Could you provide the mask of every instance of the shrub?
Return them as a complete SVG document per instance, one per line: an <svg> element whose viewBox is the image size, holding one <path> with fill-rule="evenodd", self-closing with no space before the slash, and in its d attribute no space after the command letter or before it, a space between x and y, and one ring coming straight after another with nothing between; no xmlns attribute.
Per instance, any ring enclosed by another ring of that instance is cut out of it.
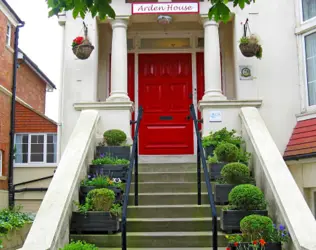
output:
<svg viewBox="0 0 316 250"><path fill-rule="evenodd" d="M203 137L202 142L203 147L213 146L216 148L220 143L225 142L231 143L237 146L238 147L240 147L243 142L244 142L241 137L235 135L236 133L236 131L234 130L228 131L225 126L225 128L222 129L215 132L209 132L211 133L207 136Z"/></svg>
<svg viewBox="0 0 316 250"><path fill-rule="evenodd" d="M59 250L98 250L98 249L95 245L86 243L87 242L81 241L72 241L72 242L64 246L64 248L60 248Z"/></svg>
<svg viewBox="0 0 316 250"><path fill-rule="evenodd" d="M119 146L126 141L127 137L125 133L122 131L117 129L113 129L104 132L104 139L108 146Z"/></svg>
<svg viewBox="0 0 316 250"><path fill-rule="evenodd" d="M265 210L266 208L266 201L265 201L263 192L257 187L253 185L249 184L243 184L237 186L233 188L228 197L230 206L231 209L240 210Z"/></svg>
<svg viewBox="0 0 316 250"><path fill-rule="evenodd" d="M95 189L90 191L87 195L86 200L86 204L88 204L90 212L91 211L109 211L115 199L115 194L113 191L106 188L101 188L103 189Z"/></svg>
<svg viewBox="0 0 316 250"><path fill-rule="evenodd" d="M251 241L251 240L255 240L263 238L264 239L268 239L269 235L273 228L273 224L272 220L268 217L267 216L255 215L250 215L243 218L240 223L240 227L241 231L244 236Z"/></svg>
<svg viewBox="0 0 316 250"><path fill-rule="evenodd" d="M216 148L214 153L215 153L219 162L237 162L238 160L239 150L237 146L233 144L229 143L220 143Z"/></svg>
<svg viewBox="0 0 316 250"><path fill-rule="evenodd" d="M93 186L97 188L116 187L120 188L122 187L122 183L120 179L119 178L115 178L111 179L111 178L107 176L97 175L89 175L88 177L81 182L81 186Z"/></svg>
<svg viewBox="0 0 316 250"><path fill-rule="evenodd" d="M108 156L100 156L102 157L92 160L92 164L95 165L104 165L108 164L113 165L126 165L130 163L130 161L125 159L121 159Z"/></svg>
<svg viewBox="0 0 316 250"><path fill-rule="evenodd" d="M235 163L230 163L225 165L222 169L221 172L221 176L224 182L230 184L237 185L241 184L246 183L249 181L250 177L250 173L249 168L245 165L241 163L233 162Z"/></svg>

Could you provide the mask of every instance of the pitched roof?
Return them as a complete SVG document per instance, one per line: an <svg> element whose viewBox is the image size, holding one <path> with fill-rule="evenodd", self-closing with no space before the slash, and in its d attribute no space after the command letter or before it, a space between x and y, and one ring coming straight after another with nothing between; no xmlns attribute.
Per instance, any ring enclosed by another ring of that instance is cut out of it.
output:
<svg viewBox="0 0 316 250"><path fill-rule="evenodd" d="M0 0L6 7L12 15L16 20L17 22L21 24L24 23L12 8L7 2L6 0Z"/></svg>
<svg viewBox="0 0 316 250"><path fill-rule="evenodd" d="M310 119L302 121L298 121L295 127L286 149L284 155L284 160L295 160L303 158L307 158L316 157L316 118L312 118L314 119Z"/></svg>
<svg viewBox="0 0 316 250"><path fill-rule="evenodd" d="M50 86L51 88L56 89L56 87L53 83L40 69L21 49L20 48L19 50L18 48L19 54L18 58L24 60L32 69L33 70L44 80L46 84Z"/></svg>

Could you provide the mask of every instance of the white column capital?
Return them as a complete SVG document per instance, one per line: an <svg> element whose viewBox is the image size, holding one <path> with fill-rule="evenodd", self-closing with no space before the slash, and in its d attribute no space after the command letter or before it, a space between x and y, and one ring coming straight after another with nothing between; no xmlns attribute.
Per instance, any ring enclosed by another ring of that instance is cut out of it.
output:
<svg viewBox="0 0 316 250"><path fill-rule="evenodd" d="M214 26L218 28L219 27L219 23L213 20L213 19L211 20L207 17L203 15L202 17L201 15L201 22L203 23L203 27L206 28L208 26Z"/></svg>
<svg viewBox="0 0 316 250"><path fill-rule="evenodd" d="M120 18L114 19L110 21L112 28L112 29L119 28L123 28L127 29L128 23L128 18L124 17L126 18Z"/></svg>

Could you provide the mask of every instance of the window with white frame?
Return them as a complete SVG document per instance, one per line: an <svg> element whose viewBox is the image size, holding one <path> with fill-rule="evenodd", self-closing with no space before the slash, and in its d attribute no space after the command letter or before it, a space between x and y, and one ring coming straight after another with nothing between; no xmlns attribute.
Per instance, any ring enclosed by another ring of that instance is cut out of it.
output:
<svg viewBox="0 0 316 250"><path fill-rule="evenodd" d="M15 164L34 164L38 163L45 164L49 164L56 163L57 155L57 134L44 134L41 133L37 134L15 134L15 148L16 146L15 155Z"/></svg>
<svg viewBox="0 0 316 250"><path fill-rule="evenodd" d="M11 45L11 24L9 23L7 23L6 38L6 45L9 46Z"/></svg>
<svg viewBox="0 0 316 250"><path fill-rule="evenodd" d="M3 152L4 151L0 150L0 176L2 176L3 162Z"/></svg>
<svg viewBox="0 0 316 250"><path fill-rule="evenodd" d="M310 27L307 29L302 28L302 30L300 33L302 36L302 48L304 49L303 54L305 69L304 67L305 77L304 77L306 84L306 102L307 106L312 107L310 106L316 107L316 0L299 0L301 7L301 24L303 28L306 24Z"/></svg>

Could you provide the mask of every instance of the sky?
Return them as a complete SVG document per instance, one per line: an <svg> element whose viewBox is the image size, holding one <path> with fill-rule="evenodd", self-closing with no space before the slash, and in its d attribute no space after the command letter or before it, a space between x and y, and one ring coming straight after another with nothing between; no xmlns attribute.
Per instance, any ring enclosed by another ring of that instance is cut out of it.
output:
<svg viewBox="0 0 316 250"><path fill-rule="evenodd" d="M46 115L57 122L58 120L58 101L60 81L60 73L62 38L61 28L58 23L58 19L56 17L48 18L48 12L47 5L45 0L6 0L26 25L20 30L19 48L43 71L56 86L58 88L52 92L47 92L46 99Z"/></svg>

